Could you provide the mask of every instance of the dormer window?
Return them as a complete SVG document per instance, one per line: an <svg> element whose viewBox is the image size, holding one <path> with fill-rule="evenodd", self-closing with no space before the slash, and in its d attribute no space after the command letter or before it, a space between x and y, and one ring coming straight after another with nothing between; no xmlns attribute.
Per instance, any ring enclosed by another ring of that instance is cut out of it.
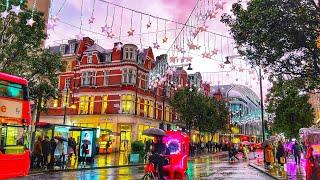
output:
<svg viewBox="0 0 320 180"><path fill-rule="evenodd" d="M60 52L62 55L65 54L65 45L63 44L64 45L60 45Z"/></svg>
<svg viewBox="0 0 320 180"><path fill-rule="evenodd" d="M105 58L105 62L110 63L111 61L111 54L109 53L110 54L106 54Z"/></svg>
<svg viewBox="0 0 320 180"><path fill-rule="evenodd" d="M70 46L69 53L73 54L74 52L75 54L75 43L71 43Z"/></svg>
<svg viewBox="0 0 320 180"><path fill-rule="evenodd" d="M136 58L136 48L133 46L125 46L124 49L123 59L126 60L135 60Z"/></svg>
<svg viewBox="0 0 320 180"><path fill-rule="evenodd" d="M87 62L88 64L92 64L93 58L93 57L92 53L88 53L87 58Z"/></svg>

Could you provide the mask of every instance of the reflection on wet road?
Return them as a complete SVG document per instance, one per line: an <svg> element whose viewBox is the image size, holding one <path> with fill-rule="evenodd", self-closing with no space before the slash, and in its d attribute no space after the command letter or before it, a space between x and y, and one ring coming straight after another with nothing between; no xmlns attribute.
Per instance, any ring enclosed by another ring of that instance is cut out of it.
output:
<svg viewBox="0 0 320 180"><path fill-rule="evenodd" d="M219 156L208 155L198 158L190 158L188 165L188 173L189 179L260 179L258 180L270 179L267 175L263 174L256 170L248 166L248 162L243 162L229 163L225 155ZM90 170L78 171L60 172L37 174L28 176L20 179L28 179L32 180L43 179L85 179L96 180L109 179L107 180L120 179L130 180L133 179L141 179L144 174L144 166L137 166L135 167L128 167L114 168L102 169Z"/></svg>

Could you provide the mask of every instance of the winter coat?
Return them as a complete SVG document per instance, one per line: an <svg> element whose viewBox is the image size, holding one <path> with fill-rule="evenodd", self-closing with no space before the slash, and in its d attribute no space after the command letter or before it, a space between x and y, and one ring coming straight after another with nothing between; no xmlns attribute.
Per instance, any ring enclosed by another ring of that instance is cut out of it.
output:
<svg viewBox="0 0 320 180"><path fill-rule="evenodd" d="M273 163L274 161L274 155L272 145L267 145L266 149L265 150L265 161L269 163Z"/></svg>
<svg viewBox="0 0 320 180"><path fill-rule="evenodd" d="M48 155L50 153L51 149L51 145L49 141L47 140L43 140L42 143L42 151L44 155Z"/></svg>
<svg viewBox="0 0 320 180"><path fill-rule="evenodd" d="M278 159L280 159L280 157L285 157L285 151L284 146L279 144L277 148L276 157Z"/></svg>
<svg viewBox="0 0 320 180"><path fill-rule="evenodd" d="M40 140L37 140L34 145L34 148L33 153L36 155L42 155L42 145Z"/></svg>

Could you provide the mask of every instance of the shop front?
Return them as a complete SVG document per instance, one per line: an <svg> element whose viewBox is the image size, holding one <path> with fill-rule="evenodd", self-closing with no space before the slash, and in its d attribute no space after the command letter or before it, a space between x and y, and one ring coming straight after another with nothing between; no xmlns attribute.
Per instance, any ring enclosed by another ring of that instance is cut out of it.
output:
<svg viewBox="0 0 320 180"><path fill-rule="evenodd" d="M97 152L96 149L96 143L97 129L95 128L91 128L75 126L64 125L56 124L52 124L41 122L36 124L36 137L41 137L43 138L48 135L49 139L55 139L56 141L60 140L63 142L64 150L64 154L68 154L68 141L71 139L76 142L77 148L76 150L78 155L79 155L80 159L86 157L86 161L91 161ZM81 147L84 143L88 145L88 150L84 155L81 151Z"/></svg>

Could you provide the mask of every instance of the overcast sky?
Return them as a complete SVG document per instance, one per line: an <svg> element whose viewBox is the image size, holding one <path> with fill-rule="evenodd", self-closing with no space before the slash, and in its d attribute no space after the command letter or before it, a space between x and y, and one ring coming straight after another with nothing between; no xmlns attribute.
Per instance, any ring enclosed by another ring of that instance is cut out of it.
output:
<svg viewBox="0 0 320 180"><path fill-rule="evenodd" d="M174 23L168 22L158 19L158 32L157 29L157 19L144 15L141 22L141 14L129 11L124 9L121 19L122 9L107 3L102 0L95 0L95 5L93 6L94 0L83 0L82 13L81 17L81 5L82 0L67 0L64 5L64 0L54 0L51 6L51 15L53 16L57 14L60 20L54 30L49 30L49 38L46 43L49 46L60 44L65 42L69 39L73 39L80 31L80 26L84 35L92 38L98 44L107 49L111 49L114 42L119 42L120 30L121 26L121 33L120 42L136 44L139 48L142 41L142 47L147 47L152 46L156 39L160 46L159 50L153 49L155 56L166 53L182 27ZM242 72L236 71L228 73L203 73L204 72L230 71L230 65L221 70L219 65L225 60L225 56L237 55L232 39L223 38L212 35L208 37L207 32L204 38L200 35L194 41L201 46L200 50L191 52L185 55L193 57L192 64L194 71L202 71L204 80L212 82L214 84L227 84L231 83L238 84L242 84L252 88L258 94L258 78L247 71ZM182 23L185 23L196 4L196 0L108 0L110 2L158 17ZM231 5L236 0L224 0L225 4L223 10L219 10L217 18L208 20L206 24L208 27L208 31L223 35L224 36L231 37L226 26L220 22L220 15L226 12L230 14ZM110 27L113 21L113 31L115 35L114 39L107 38L101 31L101 27L105 25L105 21ZM215 0L201 0L196 11L214 8ZM204 59L201 55L205 50L210 51L214 48L218 49L218 54L210 59ZM248 69L243 61L238 60L234 60L237 65L237 69L241 68ZM127 31L131 28L131 21L134 31L134 36L128 37ZM95 19L93 24L88 23L94 8L93 16ZM265 80L263 88L265 92L270 85ZM162 40L165 36L169 38L166 44ZM147 29L147 23L151 21L151 27ZM188 37L186 33L184 39L185 45ZM139 36L141 30L143 35ZM182 43L183 38L179 39Z"/></svg>

